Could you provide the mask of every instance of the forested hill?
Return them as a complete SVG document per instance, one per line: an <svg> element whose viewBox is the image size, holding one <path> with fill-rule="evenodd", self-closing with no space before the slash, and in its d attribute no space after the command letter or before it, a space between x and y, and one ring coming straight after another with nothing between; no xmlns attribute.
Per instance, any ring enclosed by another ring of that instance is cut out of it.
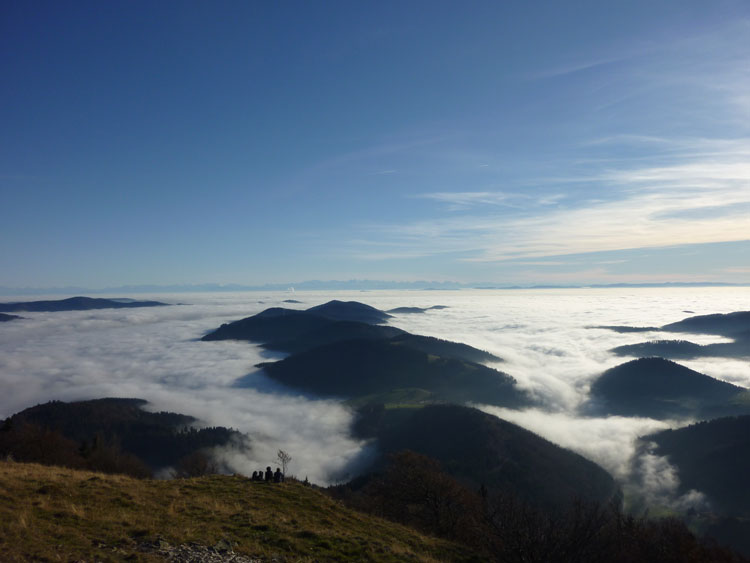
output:
<svg viewBox="0 0 750 563"><path fill-rule="evenodd" d="M709 418L750 412L750 405L740 400L746 389L718 380L662 358L642 358L619 365L604 372L591 386L591 409L608 414L627 416L645 416L659 419L680 418Z"/></svg>
<svg viewBox="0 0 750 563"><path fill-rule="evenodd" d="M750 416L736 416L705 421L674 430L666 430L644 437L642 441L657 444L654 453L668 457L670 463L676 468L681 494L692 490L699 491L707 496L709 514L698 522L705 531L726 545L731 545L750 557L750 488L747 483L750 472Z"/></svg>
<svg viewBox="0 0 750 563"><path fill-rule="evenodd" d="M14 320L21 319L22 317L16 315L12 315L1 313L0 314L0 322L6 322Z"/></svg>
<svg viewBox="0 0 750 563"><path fill-rule="evenodd" d="M116 309L145 307L166 306L166 303L154 301L140 301L128 299L116 299L96 298L84 297L81 296L58 300L48 300L24 302L0 303L0 312L41 312L74 311L117 308Z"/></svg>
<svg viewBox="0 0 750 563"><path fill-rule="evenodd" d="M403 330L384 324L392 315L358 302L341 302L336 300L304 310L298 310L279 307L270 308L250 317L227 323L202 337L202 341L228 340L246 340L258 343L269 349L293 353L305 351L324 345L345 340L380 340L391 339L435 355L451 357L476 362L497 362L502 360L487 352L462 344L431 337L410 334Z"/></svg>
<svg viewBox="0 0 750 563"><path fill-rule="evenodd" d="M668 358L682 358L687 359L705 357L750 358L750 311L739 311L734 313L703 315L691 317L659 327L635 327L613 326L600 327L622 332L643 332L652 331L718 335L731 339L731 341L700 345L683 339L677 340L662 339L619 346L611 351L618 355L642 357L657 356Z"/></svg>
<svg viewBox="0 0 750 563"><path fill-rule="evenodd" d="M425 389L434 400L457 403L471 401L512 407L529 406L532 402L529 396L516 386L515 380L509 375L474 362L431 354L413 346L411 342L397 338L382 340L348 340L336 342L298 353L279 361L259 364L269 376L286 385L324 395L352 398L389 392L403 388ZM416 346L427 346L429 341L415 341ZM441 347L440 341L436 341L436 347Z"/></svg>
<svg viewBox="0 0 750 563"><path fill-rule="evenodd" d="M662 330L674 332L712 334L730 337L750 337L750 311L738 311L733 313L721 314L702 315L687 318L680 321L663 326Z"/></svg>
<svg viewBox="0 0 750 563"><path fill-rule="evenodd" d="M344 321L377 325L387 321L391 315L368 305L357 302L345 302L334 300L324 304L301 310L278 307L270 308L250 317L222 325L217 329L205 335L202 340L206 341L231 339L251 341L261 343L292 340L327 326L336 321Z"/></svg>
<svg viewBox="0 0 750 563"><path fill-rule="evenodd" d="M658 444L655 453L668 456L670 460L679 470L680 486L683 492L694 489L707 493L715 506L728 513L750 515L750 488L747 483L750 472L750 415L746 416L729 417L700 422L683 428L662 431L643 438Z"/></svg>
<svg viewBox="0 0 750 563"><path fill-rule="evenodd" d="M511 376L479 363L503 361L492 354L461 343L408 333L398 328L383 324L391 315L359 302L332 301L303 311L276 307L237 321L225 324L203 337L203 341L232 339L256 342L266 348L291 353L289 357L277 362L259 364L269 376L288 386L318 394L352 399L398 392L408 389L416 390L424 402L435 401L462 403L469 401L514 407L529 406L532 402L529 396L519 389Z"/></svg>
<svg viewBox="0 0 750 563"><path fill-rule="evenodd" d="M382 457L375 467L382 466L388 454L410 449L440 462L447 473L474 490L483 485L491 491L511 493L530 505L549 511L560 510L568 507L573 499L606 503L619 496L619 489L612 477L601 467L577 454L556 445L521 427L473 408L454 405L434 405L421 408L398 408L386 409L381 406L373 405L362 408L355 428L360 437L377 439L377 448Z"/></svg>
<svg viewBox="0 0 750 563"><path fill-rule="evenodd" d="M709 334L735 338L750 338L750 311L738 311L733 313L702 315L688 317L679 321L658 327L636 327L616 325L596 326L590 328L599 328L611 330L622 333L649 332L657 331L700 334Z"/></svg>
<svg viewBox="0 0 750 563"><path fill-rule="evenodd" d="M87 467L92 459L106 452L108 457L117 458L122 453L136 458L128 461L135 474L143 474L137 470L138 463L145 463L149 474L165 467L176 467L187 457L212 447L232 445L238 447L249 447L249 439L237 431L222 427L194 428L197 420L190 416L167 412L146 412L142 407L148 403L141 399L106 398L102 399L73 402L52 401L29 408L8 418L0 428L0 457L11 454L15 459L59 464L74 467Z"/></svg>
<svg viewBox="0 0 750 563"><path fill-rule="evenodd" d="M705 357L750 358L750 339L739 339L734 341L700 345L686 340L654 340L633 344L619 346L610 350L615 354L621 356L650 357L656 356L669 359L691 359Z"/></svg>

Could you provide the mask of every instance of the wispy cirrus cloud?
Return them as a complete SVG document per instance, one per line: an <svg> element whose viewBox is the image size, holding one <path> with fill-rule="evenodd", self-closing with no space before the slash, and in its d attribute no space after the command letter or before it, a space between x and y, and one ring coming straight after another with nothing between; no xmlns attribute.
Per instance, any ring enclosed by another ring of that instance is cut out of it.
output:
<svg viewBox="0 0 750 563"><path fill-rule="evenodd" d="M554 205L566 196L562 194L554 194L538 196L517 192L513 193L500 191L459 192L436 192L416 194L414 198L432 200L449 205L448 209L456 211L478 206L502 206L517 209L522 209L537 205Z"/></svg>
<svg viewBox="0 0 750 563"><path fill-rule="evenodd" d="M541 205L530 197L488 192L426 193L422 197L443 203L452 214L400 225L374 225L381 243L404 251L410 256L461 252L466 254L463 260L481 262L539 259L556 256L633 249L749 240L750 233L750 142L698 139L692 145L685 139L678 139L669 149L676 152L664 163L631 162L629 167L605 165L589 174L551 180L547 189L563 191L566 183L588 183L584 198L574 201L566 198L565 205ZM508 201L517 202L520 213L497 212Z"/></svg>
<svg viewBox="0 0 750 563"><path fill-rule="evenodd" d="M533 80L551 78L556 78L578 73L594 70L611 65L628 61L633 57L644 53L642 50L626 54L600 58L583 59L576 61L565 63L557 66L527 74L527 78Z"/></svg>
<svg viewBox="0 0 750 563"><path fill-rule="evenodd" d="M414 196L415 198L433 200L437 202L448 204L450 210L459 210L468 208L479 205L488 205L495 206L499 205L512 207L518 206L512 201L525 197L517 194L509 194L499 191L483 191L481 192L435 192L418 194Z"/></svg>

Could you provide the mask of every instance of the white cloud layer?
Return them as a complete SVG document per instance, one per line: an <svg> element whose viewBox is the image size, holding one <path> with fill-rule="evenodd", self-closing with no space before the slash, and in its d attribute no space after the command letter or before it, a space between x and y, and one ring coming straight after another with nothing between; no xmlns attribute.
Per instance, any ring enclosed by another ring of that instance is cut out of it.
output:
<svg viewBox="0 0 750 563"><path fill-rule="evenodd" d="M516 423L596 461L620 479L627 480L634 469L643 473L638 486L645 489L660 460L633 465L634 445L637 437L671 426L666 422L618 417L581 419L574 413L586 399L591 382L606 369L626 361L607 352L613 347L673 335L656 332L627 334L587 327L602 325L658 326L696 314L721 313L747 309L749 288L706 288L698 289L606 289L491 291L452 291L296 292L297 305L283 304L289 295L281 293L205 294L153 297L158 299L193 304L147 309L25 314L26 320L0 324L0 418L32 405L54 399L71 400L113 396L149 399L149 409L180 412L197 417L205 424L231 426L249 434L254 442L250 457L225 451L226 460L232 469L246 474L274 463L278 448L293 455L290 472L324 484L352 474L369 452L366 445L350 437L351 413L334 400L317 400L278 386L252 367L265 358L258 347L242 342L199 342L201 335L225 322L241 318L272 306L306 308L333 298L362 301L382 309L406 306L446 305L450 308L394 317L391 324L410 331L466 343L492 352L506 360L495 367L514 376L520 385L540 399L545 408L517 412L486 406L480 408ZM750 370L746 362L713 358L682 363L698 371L750 388ZM689 336L697 344L720 341L715 336ZM661 497L674 496L675 486L662 487ZM236 379L244 377L246 388L235 387Z"/></svg>
<svg viewBox="0 0 750 563"><path fill-rule="evenodd" d="M265 360L256 346L240 342L201 342L196 339L222 323L252 314L279 302L262 303L264 296L251 294L241 298L222 296L214 297L181 295L169 302L187 301L200 303L159 308L30 314L24 313L25 320L3 324L0 348L0 376L5 392L0 402L0 417L5 417L24 408L53 399L74 400L112 396L145 398L150 402L149 409L179 412L198 417L205 425L224 425L249 433L253 439L251 458L233 457L233 470L248 474L275 462L277 449L289 451L295 457L289 470L323 484L360 452L361 444L347 435L352 414L335 401L313 400L280 388L261 375L256 376L254 388L235 388L235 380L255 371L254 365Z"/></svg>

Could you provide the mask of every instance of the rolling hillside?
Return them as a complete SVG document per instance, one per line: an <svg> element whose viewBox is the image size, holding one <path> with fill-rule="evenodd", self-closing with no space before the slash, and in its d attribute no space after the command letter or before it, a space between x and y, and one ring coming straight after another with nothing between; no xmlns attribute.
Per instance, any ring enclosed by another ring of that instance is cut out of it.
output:
<svg viewBox="0 0 750 563"><path fill-rule="evenodd" d="M270 484L253 482L242 476L218 476L172 480L147 480L29 464L0 462L0 559L4 562L27 561L164 561L171 552L184 562L189 555L232 551L247 557L243 560L308 561L357 560L378 561L469 561L471 557L469 550L447 541L428 537L406 527L348 509L318 491L298 483Z"/></svg>

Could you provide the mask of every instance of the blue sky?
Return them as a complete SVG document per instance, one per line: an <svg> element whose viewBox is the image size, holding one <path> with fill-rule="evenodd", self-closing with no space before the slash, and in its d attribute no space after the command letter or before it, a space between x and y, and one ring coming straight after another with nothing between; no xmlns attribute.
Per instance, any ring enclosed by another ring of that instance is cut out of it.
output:
<svg viewBox="0 0 750 563"><path fill-rule="evenodd" d="M0 205L0 287L83 285L92 288L126 284L294 282L311 279L439 280L504 283L590 283L692 281L750 282L750 4L744 1L621 2L44 2L6 1L0 9Z"/></svg>

